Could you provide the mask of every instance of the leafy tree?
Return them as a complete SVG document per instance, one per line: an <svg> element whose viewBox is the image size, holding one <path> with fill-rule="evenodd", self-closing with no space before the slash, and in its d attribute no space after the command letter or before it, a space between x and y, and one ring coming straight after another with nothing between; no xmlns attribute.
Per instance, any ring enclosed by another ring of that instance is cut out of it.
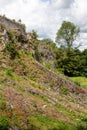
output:
<svg viewBox="0 0 87 130"><path fill-rule="evenodd" d="M79 47L74 48L74 42L79 34L80 30L80 29L71 22L65 21L64 20L60 28L57 33L56 40L56 42L60 45L60 49L58 53L56 59L57 57L57 67L61 69L65 75L72 76L76 76L80 75L80 70L79 72L81 63L80 58L80 52L76 49Z"/></svg>
<svg viewBox="0 0 87 130"><path fill-rule="evenodd" d="M67 48L64 53L63 49L60 48L57 54L57 58L56 56L57 60L57 68L61 68L60 69L65 75L70 76L76 76L80 75L80 70L79 72L81 64L80 57L74 49L73 49L70 51L69 52Z"/></svg>
<svg viewBox="0 0 87 130"><path fill-rule="evenodd" d="M36 40L38 38L38 34L37 33L35 30L32 30L33 38Z"/></svg>
<svg viewBox="0 0 87 130"><path fill-rule="evenodd" d="M85 49L81 54L81 60L80 58L81 62L81 67L80 71L82 75L87 77L87 49Z"/></svg>
<svg viewBox="0 0 87 130"><path fill-rule="evenodd" d="M71 22L65 21L64 20L60 28L57 33L56 40L56 42L60 45L65 47L72 48L74 44L74 42L73 44L74 40L76 40L76 38L78 35L80 31L80 29Z"/></svg>

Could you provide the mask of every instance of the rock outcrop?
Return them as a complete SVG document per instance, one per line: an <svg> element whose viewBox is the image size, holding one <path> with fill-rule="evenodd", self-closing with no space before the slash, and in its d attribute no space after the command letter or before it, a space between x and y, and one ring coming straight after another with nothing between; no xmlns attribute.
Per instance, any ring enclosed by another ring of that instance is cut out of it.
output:
<svg viewBox="0 0 87 130"><path fill-rule="evenodd" d="M19 30L24 34L25 34L25 30L22 25L23 24L20 24L7 18L4 16L0 16L0 24L3 24L6 28Z"/></svg>

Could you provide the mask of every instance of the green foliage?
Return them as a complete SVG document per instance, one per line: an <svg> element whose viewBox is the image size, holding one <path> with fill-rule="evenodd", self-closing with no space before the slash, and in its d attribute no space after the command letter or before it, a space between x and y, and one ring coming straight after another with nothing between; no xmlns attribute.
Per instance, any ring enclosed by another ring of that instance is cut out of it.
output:
<svg viewBox="0 0 87 130"><path fill-rule="evenodd" d="M80 75L80 72L79 72L81 65L80 57L74 49L68 50L69 49L64 49L64 50L60 48L57 54L56 53L57 58L56 56L57 61L56 64L57 62L56 66L62 70L65 75L72 76L76 76Z"/></svg>
<svg viewBox="0 0 87 130"><path fill-rule="evenodd" d="M19 19L18 22L21 26L24 31L26 30L26 27L24 23L23 24L21 19Z"/></svg>
<svg viewBox="0 0 87 130"><path fill-rule="evenodd" d="M21 25L24 31L26 30L26 28L25 24L22 23Z"/></svg>
<svg viewBox="0 0 87 130"><path fill-rule="evenodd" d="M65 86L61 86L62 92L63 94L67 95L68 93L68 91L66 87Z"/></svg>
<svg viewBox="0 0 87 130"><path fill-rule="evenodd" d="M81 57L81 70L80 68L81 75L87 77L87 49L86 49L82 52Z"/></svg>
<svg viewBox="0 0 87 130"><path fill-rule="evenodd" d="M5 110L6 108L6 102L4 101L0 101L0 108L1 110Z"/></svg>
<svg viewBox="0 0 87 130"><path fill-rule="evenodd" d="M73 24L72 22L64 21L63 22L60 28L57 33L56 42L57 42L61 45L65 47L71 48L72 46L73 48L73 44L74 40L76 40L77 35L78 37L79 31L80 31L78 27Z"/></svg>
<svg viewBox="0 0 87 130"><path fill-rule="evenodd" d="M45 66L49 69L51 69L51 65L48 61Z"/></svg>
<svg viewBox="0 0 87 130"><path fill-rule="evenodd" d="M7 33L8 37L11 42L14 42L14 32L12 30L8 30Z"/></svg>
<svg viewBox="0 0 87 130"><path fill-rule="evenodd" d="M38 38L38 35L36 31L34 30L32 30L33 38L36 39Z"/></svg>
<svg viewBox="0 0 87 130"><path fill-rule="evenodd" d="M85 88L87 88L87 78L86 77L82 77L80 76L78 77L71 77L70 79L77 84L77 85L82 86Z"/></svg>
<svg viewBox="0 0 87 130"><path fill-rule="evenodd" d="M8 130L8 126L9 126L8 122L8 118L4 116L0 116L0 130Z"/></svg>
<svg viewBox="0 0 87 130"><path fill-rule="evenodd" d="M16 59L14 58L18 55L18 51L17 53L14 43L8 43L6 46L6 48L10 54L10 58L12 59Z"/></svg>
<svg viewBox="0 0 87 130"><path fill-rule="evenodd" d="M18 21L20 24L22 22L20 18Z"/></svg>
<svg viewBox="0 0 87 130"><path fill-rule="evenodd" d="M56 120L57 119L52 119L45 116L39 115L34 116L36 117L29 117L28 119L31 125L37 128L39 129L37 130L67 130L68 127L67 124L64 123L64 122ZM36 129L35 128L35 130L36 130Z"/></svg>
<svg viewBox="0 0 87 130"><path fill-rule="evenodd" d="M87 126L79 124L79 125L76 126L76 130L87 130Z"/></svg>
<svg viewBox="0 0 87 130"><path fill-rule="evenodd" d="M87 116L83 117L82 116L81 121L82 121L87 123Z"/></svg>
<svg viewBox="0 0 87 130"><path fill-rule="evenodd" d="M25 42L25 38L24 35L20 34L17 39L18 39L18 42L24 43Z"/></svg>
<svg viewBox="0 0 87 130"><path fill-rule="evenodd" d="M40 54L38 48L38 44L37 42L34 48L35 52L34 57L36 60L40 62L41 61L40 58Z"/></svg>
<svg viewBox="0 0 87 130"><path fill-rule="evenodd" d="M6 74L11 77L14 76L12 74L12 70L8 68L6 71Z"/></svg>
<svg viewBox="0 0 87 130"><path fill-rule="evenodd" d="M76 40L76 38L78 35L80 31L78 27L73 24L72 22L64 21L63 22L60 28L57 33L56 42L58 42L61 46L58 53L56 53L57 62L55 63L57 63L57 67L61 69L65 75L70 76L76 76L80 75L81 63L80 57L80 53L77 49L73 49L74 47L74 40Z"/></svg>

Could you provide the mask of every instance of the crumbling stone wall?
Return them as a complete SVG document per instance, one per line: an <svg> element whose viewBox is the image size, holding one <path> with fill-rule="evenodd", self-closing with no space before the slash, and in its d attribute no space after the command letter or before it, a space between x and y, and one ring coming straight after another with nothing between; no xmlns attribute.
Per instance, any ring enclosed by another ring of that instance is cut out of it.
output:
<svg viewBox="0 0 87 130"><path fill-rule="evenodd" d="M22 25L16 22L9 19L4 16L0 16L0 24L2 24L7 28L11 29L15 29L19 30L24 34L25 34L25 30L23 29Z"/></svg>

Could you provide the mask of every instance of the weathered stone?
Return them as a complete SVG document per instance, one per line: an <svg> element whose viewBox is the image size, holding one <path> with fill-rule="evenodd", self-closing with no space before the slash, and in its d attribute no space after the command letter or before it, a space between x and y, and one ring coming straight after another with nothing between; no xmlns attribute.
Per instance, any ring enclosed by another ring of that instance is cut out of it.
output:
<svg viewBox="0 0 87 130"><path fill-rule="evenodd" d="M24 35L25 33L25 31L21 25L22 24L20 24L9 19L4 16L0 16L0 23L4 25L6 28L15 29L17 30L18 28Z"/></svg>

